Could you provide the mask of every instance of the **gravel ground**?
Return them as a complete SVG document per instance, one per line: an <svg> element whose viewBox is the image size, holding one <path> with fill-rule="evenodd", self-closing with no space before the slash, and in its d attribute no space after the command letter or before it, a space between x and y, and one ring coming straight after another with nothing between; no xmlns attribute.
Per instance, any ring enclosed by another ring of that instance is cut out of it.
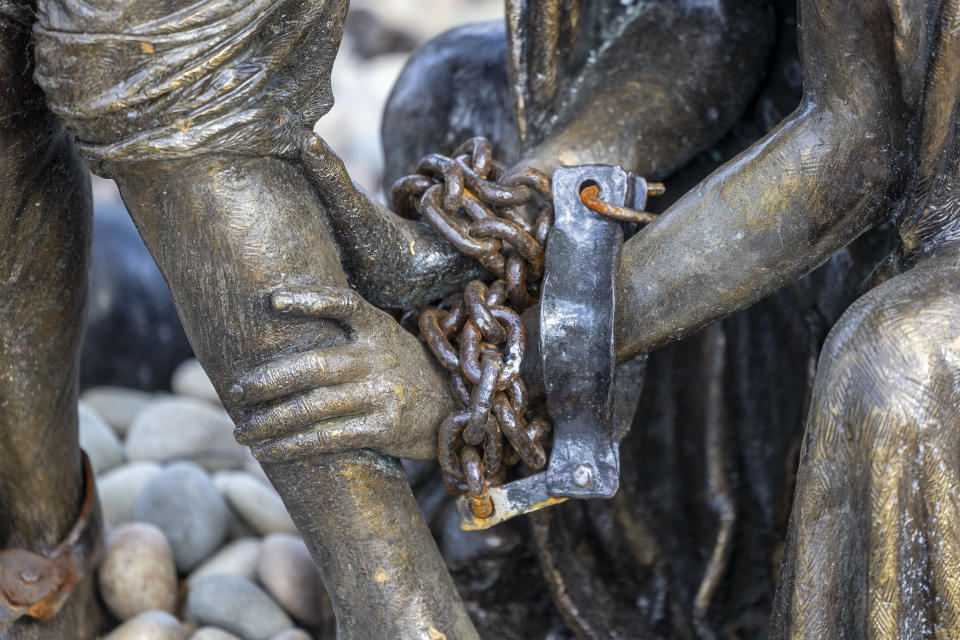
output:
<svg viewBox="0 0 960 640"><path fill-rule="evenodd" d="M106 551L97 577L101 598L114 623L104 640L290 640L333 637L333 613L318 573L283 504L248 451L233 440L233 425L196 360L189 360L179 367L171 383L174 393L150 393L115 387L94 387L83 392L80 404L80 440L95 470L106 527Z"/></svg>

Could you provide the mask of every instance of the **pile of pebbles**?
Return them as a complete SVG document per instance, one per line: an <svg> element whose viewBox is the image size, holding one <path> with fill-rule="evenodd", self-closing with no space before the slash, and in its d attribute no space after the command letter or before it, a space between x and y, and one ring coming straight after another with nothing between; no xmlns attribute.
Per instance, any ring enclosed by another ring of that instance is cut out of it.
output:
<svg viewBox="0 0 960 640"><path fill-rule="evenodd" d="M96 578L104 608L116 623L102 640L304 640L333 638L333 613L316 568L286 509L246 447L234 442L233 425L200 365L193 359L180 366L172 378L173 393L150 393L117 387L93 387L82 394L80 404L80 442L89 457L96 476L105 525L105 554Z"/></svg>

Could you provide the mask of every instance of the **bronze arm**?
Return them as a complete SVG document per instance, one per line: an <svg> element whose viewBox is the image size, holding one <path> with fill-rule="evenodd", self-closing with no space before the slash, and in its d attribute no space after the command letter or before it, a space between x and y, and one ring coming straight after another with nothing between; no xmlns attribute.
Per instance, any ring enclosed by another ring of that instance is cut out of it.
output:
<svg viewBox="0 0 960 640"><path fill-rule="evenodd" d="M648 176L666 175L724 135L743 112L760 83L773 40L775 14L762 2L733 3L728 0L709 6L694 2L655 2L628 9L608 3L580 14L580 2L537 1L508 2L506 37L515 113L524 154L518 166L533 166L548 172L560 165L598 163L620 165ZM412 308L461 288L479 273L474 262L458 255L425 224L404 219L371 200L352 184L337 156L325 146L304 157L328 214L349 277L367 299L381 306ZM408 66L395 89L384 120L392 122L392 110L405 114L423 109L421 87L433 81L446 61L446 36L439 37L437 46L426 46ZM544 75L555 79L547 96L543 86L533 87L531 77ZM494 148L513 148L515 143L493 139ZM602 52L592 63L584 61L592 47ZM433 136L438 123L432 122L422 136ZM460 122L439 123L452 131ZM450 93L473 88L450 86ZM454 31L450 32L451 42L460 42Z"/></svg>
<svg viewBox="0 0 960 640"><path fill-rule="evenodd" d="M307 141L317 146L303 153L303 160L330 221L345 269L363 297L377 306L391 308L409 308L437 299L462 288L468 282L482 275L483 270L475 261L460 253L435 233L426 222L404 219L371 198L353 183L339 157L318 137Z"/></svg>
<svg viewBox="0 0 960 640"><path fill-rule="evenodd" d="M599 164L619 165L652 179L663 178L721 138L742 115L764 76L776 32L775 14L769 2L720 0L709 4L687 0L631 3L543 0L508 0L509 67L516 115L525 147L521 164L531 164L547 172L560 165Z"/></svg>
<svg viewBox="0 0 960 640"><path fill-rule="evenodd" d="M617 353L622 360L686 336L711 322L750 305L809 272L858 235L890 215L903 191L907 130L894 124L907 121L894 58L891 29L884 2L849 3L832 0L801 1L801 56L805 77L804 97L798 109L767 136L708 177L678 201L658 220L629 241L624 248L618 283Z"/></svg>

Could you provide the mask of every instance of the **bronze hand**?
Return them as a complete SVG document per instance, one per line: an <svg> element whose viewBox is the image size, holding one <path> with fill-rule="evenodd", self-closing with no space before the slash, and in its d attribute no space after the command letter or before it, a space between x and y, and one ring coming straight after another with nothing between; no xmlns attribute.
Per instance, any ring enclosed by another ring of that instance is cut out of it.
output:
<svg viewBox="0 0 960 640"><path fill-rule="evenodd" d="M330 287L317 287L311 291L284 291L272 295L272 309L283 316L335 320L345 327L349 337L342 345L303 351L248 370L229 391L230 401L242 406L236 432L237 440L252 447L253 454L263 461L369 448L393 456L422 459L434 457L437 427L455 405L442 370L418 340L404 330L391 317L373 307L352 290Z"/></svg>

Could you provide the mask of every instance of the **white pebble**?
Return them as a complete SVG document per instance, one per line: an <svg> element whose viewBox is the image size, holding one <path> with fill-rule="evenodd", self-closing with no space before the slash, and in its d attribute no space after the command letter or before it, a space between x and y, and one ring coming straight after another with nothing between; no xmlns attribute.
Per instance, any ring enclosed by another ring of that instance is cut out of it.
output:
<svg viewBox="0 0 960 640"><path fill-rule="evenodd" d="M160 472L161 465L152 461L134 461L116 468L97 478L97 487L105 524L114 526L133 521L133 509L136 498L150 479Z"/></svg>
<svg viewBox="0 0 960 640"><path fill-rule="evenodd" d="M305 630L294 628L282 632L274 636L271 640L312 640L310 635Z"/></svg>
<svg viewBox="0 0 960 640"><path fill-rule="evenodd" d="M174 393L197 398L220 405L220 399L212 383L197 359L189 359L180 364L174 372L171 382L171 387Z"/></svg>
<svg viewBox="0 0 960 640"><path fill-rule="evenodd" d="M99 580L100 592L107 607L119 620L127 620L141 613L152 610L173 611L176 603L177 587L177 578L172 551L162 531L149 523L128 523L113 530L107 541L104 557L99 570Z"/></svg>
<svg viewBox="0 0 960 640"><path fill-rule="evenodd" d="M189 640L241 640L238 637L221 629L209 626L200 628L190 636Z"/></svg>
<svg viewBox="0 0 960 640"><path fill-rule="evenodd" d="M152 460L164 462L182 459L190 460L211 471L241 467L249 458L244 447L236 442L233 435L234 424L224 410L201 400L185 397L171 397L154 403L138 414L130 428L125 445L127 458L131 460Z"/></svg>
<svg viewBox="0 0 960 640"><path fill-rule="evenodd" d="M103 386L88 389L81 394L81 399L98 412L120 437L124 437L137 414L150 404L158 399L165 397L168 394L154 393L121 387Z"/></svg>
<svg viewBox="0 0 960 640"><path fill-rule="evenodd" d="M185 616L189 620L224 629L247 640L268 640L280 632L293 627L292 621L268 595L251 581L236 576L214 575L205 577L190 584L185 607Z"/></svg>
<svg viewBox="0 0 960 640"><path fill-rule="evenodd" d="M105 636L101 640L186 640L186 632L184 628L174 616L164 611L150 611L141 614L121 625Z"/></svg>
<svg viewBox="0 0 960 640"><path fill-rule="evenodd" d="M247 472L218 472L214 476L214 483L238 516L262 536L276 532L295 533L297 530L278 493L270 486Z"/></svg>
<svg viewBox="0 0 960 640"><path fill-rule="evenodd" d="M318 626L332 616L331 604L322 583L321 578L305 545L299 537L288 534L271 534L264 539L257 567L257 576L260 582L277 603L296 619L305 623L309 626Z"/></svg>
<svg viewBox="0 0 960 640"><path fill-rule="evenodd" d="M122 464L124 460L124 453L123 448L115 432L95 410L81 400L78 404L79 424L79 442L81 447L88 455L94 474L99 475L108 471Z"/></svg>
<svg viewBox="0 0 960 640"><path fill-rule="evenodd" d="M226 536L228 507L205 471L192 462L183 461L170 464L148 482L135 501L134 516L136 520L153 523L163 531L173 550L177 568L184 572L191 570L218 548Z"/></svg>
<svg viewBox="0 0 960 640"><path fill-rule="evenodd" d="M258 558L260 554L261 542L256 538L248 537L238 539L226 545L193 571L188 578L188 584L200 578L210 575L234 575L253 580L256 575Z"/></svg>

